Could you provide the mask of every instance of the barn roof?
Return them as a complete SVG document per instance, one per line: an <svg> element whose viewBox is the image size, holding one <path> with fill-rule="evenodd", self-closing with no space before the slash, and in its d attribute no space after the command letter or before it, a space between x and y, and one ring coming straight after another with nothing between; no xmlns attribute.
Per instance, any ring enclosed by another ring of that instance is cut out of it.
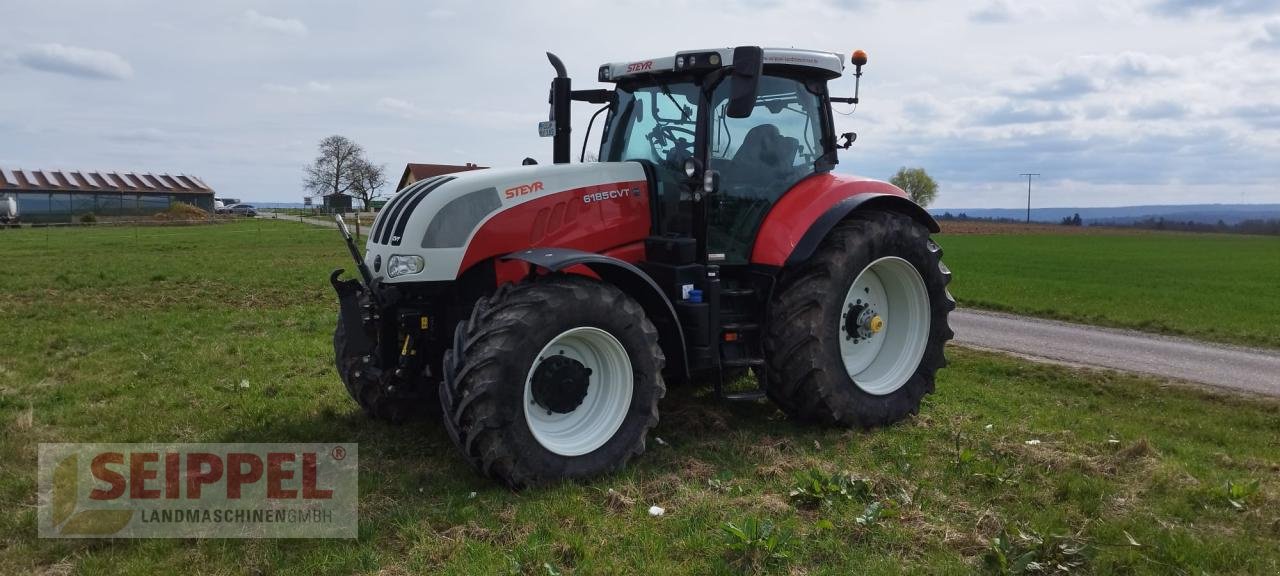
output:
<svg viewBox="0 0 1280 576"><path fill-rule="evenodd" d="M66 192L81 191L102 193L127 192L188 194L211 194L215 191L198 178L186 174L176 176L165 174L102 172L10 169L0 167L0 191L25 192Z"/></svg>
<svg viewBox="0 0 1280 576"><path fill-rule="evenodd" d="M395 190L400 190L410 183L410 182L441 175L465 171L488 168L483 166L479 166L473 163L468 163L464 165L422 164L418 163L408 163L404 172Z"/></svg>

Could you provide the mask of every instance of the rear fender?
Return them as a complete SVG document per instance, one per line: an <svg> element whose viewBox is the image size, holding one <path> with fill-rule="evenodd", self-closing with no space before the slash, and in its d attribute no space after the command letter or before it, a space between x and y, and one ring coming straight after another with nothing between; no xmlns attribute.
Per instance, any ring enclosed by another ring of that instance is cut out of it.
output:
<svg viewBox="0 0 1280 576"><path fill-rule="evenodd" d="M642 271L628 262L609 256L565 248L536 248L509 254L503 259L521 261L536 267L555 272L565 271L576 266L584 266L603 281L613 284L640 304L659 332L659 341L667 361L668 372L684 382L689 378L684 338L674 307L657 284Z"/></svg>
<svg viewBox="0 0 1280 576"><path fill-rule="evenodd" d="M882 181L826 173L812 176L803 180L786 193L772 208L759 229L752 253L751 263L777 267L794 265L807 259L836 224L857 210L877 210L901 213L911 218L935 233L939 231L939 225L926 210L911 200L901 189Z"/></svg>

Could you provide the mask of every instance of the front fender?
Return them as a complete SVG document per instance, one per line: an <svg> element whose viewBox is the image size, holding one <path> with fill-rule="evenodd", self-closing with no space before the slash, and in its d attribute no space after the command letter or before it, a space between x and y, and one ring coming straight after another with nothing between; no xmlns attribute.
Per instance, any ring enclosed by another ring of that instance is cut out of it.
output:
<svg viewBox="0 0 1280 576"><path fill-rule="evenodd" d="M535 248L508 254L503 260L518 260L553 272L557 272L579 265L585 266L602 280L616 286L639 303L659 332L659 342L668 361L668 372L686 382L689 376L684 336L674 307L658 285L646 274L635 266L618 258L567 248Z"/></svg>
<svg viewBox="0 0 1280 576"><path fill-rule="evenodd" d="M874 209L901 213L910 217L935 233L940 230L938 224L928 212L910 199L907 194L895 186L886 182L858 177L824 173L810 176L794 186L776 202L761 224L752 252L751 263L777 267L797 264L808 258L834 226L855 210Z"/></svg>

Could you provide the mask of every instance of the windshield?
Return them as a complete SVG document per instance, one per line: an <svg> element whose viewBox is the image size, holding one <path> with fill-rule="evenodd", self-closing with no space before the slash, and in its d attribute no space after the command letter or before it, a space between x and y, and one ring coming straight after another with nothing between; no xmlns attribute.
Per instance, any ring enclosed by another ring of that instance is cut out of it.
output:
<svg viewBox="0 0 1280 576"><path fill-rule="evenodd" d="M629 89L620 86L617 91L617 104L609 118L603 138L600 159L604 161L642 160L679 169L685 159L693 155L699 95L699 88L690 81L657 84Z"/></svg>

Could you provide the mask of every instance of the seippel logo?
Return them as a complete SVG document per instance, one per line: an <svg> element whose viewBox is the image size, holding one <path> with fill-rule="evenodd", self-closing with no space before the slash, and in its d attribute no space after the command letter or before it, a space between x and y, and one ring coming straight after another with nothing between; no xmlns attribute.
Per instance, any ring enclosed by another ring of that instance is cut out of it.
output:
<svg viewBox="0 0 1280 576"><path fill-rule="evenodd" d="M136 512L136 509L100 509L78 510L80 472L79 455L74 454L59 461L53 472L53 481L49 505L53 529L60 535L93 536L109 536L118 532L131 522Z"/></svg>
<svg viewBox="0 0 1280 576"><path fill-rule="evenodd" d="M40 537L354 537L357 520L357 468L355 444L102 444L42 444L40 448Z"/></svg>

